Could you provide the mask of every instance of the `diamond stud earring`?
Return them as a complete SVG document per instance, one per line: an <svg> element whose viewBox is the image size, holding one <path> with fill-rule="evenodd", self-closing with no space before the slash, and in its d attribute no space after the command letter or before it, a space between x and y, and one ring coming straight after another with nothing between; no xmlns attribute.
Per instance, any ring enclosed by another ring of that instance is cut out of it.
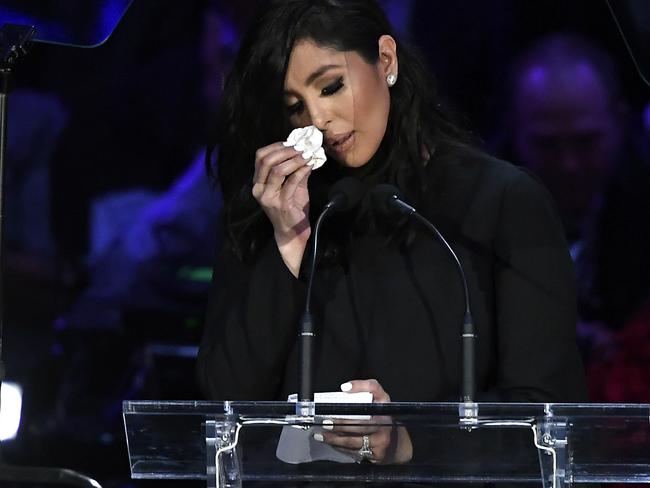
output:
<svg viewBox="0 0 650 488"><path fill-rule="evenodd" d="M397 76L395 74L391 73L387 76L386 80L389 87L390 87L394 86L397 80Z"/></svg>

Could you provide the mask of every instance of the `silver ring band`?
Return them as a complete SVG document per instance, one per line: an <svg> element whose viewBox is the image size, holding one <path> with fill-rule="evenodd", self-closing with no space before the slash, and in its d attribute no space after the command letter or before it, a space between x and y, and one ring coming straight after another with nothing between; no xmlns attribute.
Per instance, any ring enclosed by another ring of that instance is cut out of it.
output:
<svg viewBox="0 0 650 488"><path fill-rule="evenodd" d="M359 456L363 459L367 459L373 456L373 452L370 446L370 439L368 435L363 435L362 438L362 445L358 452Z"/></svg>

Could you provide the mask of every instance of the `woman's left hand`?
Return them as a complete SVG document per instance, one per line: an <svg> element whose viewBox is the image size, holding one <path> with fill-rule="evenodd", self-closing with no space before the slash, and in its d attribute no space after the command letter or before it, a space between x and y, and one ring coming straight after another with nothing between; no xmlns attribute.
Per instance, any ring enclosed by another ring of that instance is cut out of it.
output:
<svg viewBox="0 0 650 488"><path fill-rule="evenodd" d="M404 427L394 425L390 416L374 416L371 420L365 421L341 420L337 419L333 421L323 423L322 441L348 454L357 457L361 460L365 458L372 462L386 464L407 462L412 458L413 450L409 434ZM359 392L369 392L373 394L373 402L378 403L389 403L391 398L376 379L354 380L342 385L342 390L350 393ZM366 443L368 450L364 453L362 449L364 445L364 437L367 438ZM315 438L321 441L321 436Z"/></svg>

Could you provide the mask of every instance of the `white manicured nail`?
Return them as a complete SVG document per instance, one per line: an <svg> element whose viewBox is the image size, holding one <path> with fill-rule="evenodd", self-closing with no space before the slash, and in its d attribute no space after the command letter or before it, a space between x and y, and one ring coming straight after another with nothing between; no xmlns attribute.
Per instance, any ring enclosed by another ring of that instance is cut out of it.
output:
<svg viewBox="0 0 650 488"><path fill-rule="evenodd" d="M324 442L324 438L322 434L318 433L315 433L313 436L314 440L318 441L319 442Z"/></svg>
<svg viewBox="0 0 650 488"><path fill-rule="evenodd" d="M328 430L333 430L334 426L334 422L332 420L328 419L324 419L322 422L322 428Z"/></svg>
<svg viewBox="0 0 650 488"><path fill-rule="evenodd" d="M347 392L351 390L352 388L352 383L350 382L345 382L347 383L343 383L340 387L343 392Z"/></svg>

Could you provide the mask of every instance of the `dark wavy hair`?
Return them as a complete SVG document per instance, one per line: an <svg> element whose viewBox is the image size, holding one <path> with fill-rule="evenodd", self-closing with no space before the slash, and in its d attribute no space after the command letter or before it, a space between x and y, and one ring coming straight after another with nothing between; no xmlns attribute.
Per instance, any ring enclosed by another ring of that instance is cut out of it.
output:
<svg viewBox="0 0 650 488"><path fill-rule="evenodd" d="M321 46L343 51L354 51L370 64L378 63L378 40L383 34L394 35L384 12L374 0L271 0L256 19L244 39L232 69L225 83L215 136L218 153L217 169L223 197L226 234L234 251L241 260L253 256L272 235L272 226L251 194L256 150L271 143L284 140L291 129L283 97L283 86L289 58L293 47L298 41L309 39ZM370 185L384 181L396 185L417 205L428 189L423 174L427 161L423 154L434 154L439 145L444 143L463 144L467 139L466 134L454 124L438 103L434 82L428 75L421 58L398 40L399 80L390 90L390 111L386 133L377 153L368 163L358 170L345 169L329 163L311 175L309 186L312 213L317 213L325 202L328 187L347 172L351 172Z"/></svg>

